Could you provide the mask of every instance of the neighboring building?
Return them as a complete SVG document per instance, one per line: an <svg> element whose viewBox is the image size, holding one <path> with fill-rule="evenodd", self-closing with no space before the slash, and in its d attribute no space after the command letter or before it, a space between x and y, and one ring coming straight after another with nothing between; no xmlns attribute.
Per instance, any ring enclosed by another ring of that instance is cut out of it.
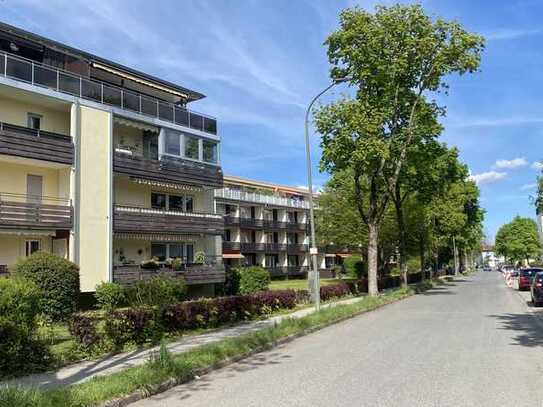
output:
<svg viewBox="0 0 543 407"><path fill-rule="evenodd" d="M199 93L90 54L4 24L0 23L0 272L9 269L18 259L38 250L51 251L80 265L81 291L93 291L102 280L129 283L155 273L140 269L140 262L155 256L162 260L171 257L182 257L187 265L175 274L185 274L188 283L196 288L224 281L224 268L221 262L221 236L224 230L223 218L214 210L214 189L223 187L223 178L219 158L219 138L215 119L186 109L187 104L205 97ZM204 251L208 259L204 265L193 265L194 257L198 251Z"/></svg>
<svg viewBox="0 0 543 407"><path fill-rule="evenodd" d="M495 249L493 245L483 244L481 248L481 252L480 254L478 263L482 266L488 267L492 267L494 268L501 264L505 263L505 258L496 254Z"/></svg>
<svg viewBox="0 0 543 407"><path fill-rule="evenodd" d="M225 228L223 239L223 258L226 265L232 267L243 265L259 265L268 269L272 277L289 276L306 276L310 265L309 250L310 242L308 190L230 176L224 176L224 188L215 190L217 212L224 214ZM318 265L322 275L328 275L335 266L341 263L342 257L350 255L334 247L330 246L319 250Z"/></svg>

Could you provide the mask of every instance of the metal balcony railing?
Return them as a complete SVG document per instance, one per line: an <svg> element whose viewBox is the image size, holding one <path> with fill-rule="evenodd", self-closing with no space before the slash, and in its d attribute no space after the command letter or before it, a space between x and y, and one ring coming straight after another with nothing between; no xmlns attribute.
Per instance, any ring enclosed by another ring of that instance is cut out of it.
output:
<svg viewBox="0 0 543 407"><path fill-rule="evenodd" d="M215 197L239 201L251 202L276 206L281 206L304 209L309 209L309 202L290 198L258 193L253 193L225 188L215 190Z"/></svg>
<svg viewBox="0 0 543 407"><path fill-rule="evenodd" d="M73 73L24 58L0 51L0 75L13 79L96 102L120 108L129 111L149 116L211 134L217 134L217 124L215 118L180 107L168 102L159 100L145 95L81 76Z"/></svg>

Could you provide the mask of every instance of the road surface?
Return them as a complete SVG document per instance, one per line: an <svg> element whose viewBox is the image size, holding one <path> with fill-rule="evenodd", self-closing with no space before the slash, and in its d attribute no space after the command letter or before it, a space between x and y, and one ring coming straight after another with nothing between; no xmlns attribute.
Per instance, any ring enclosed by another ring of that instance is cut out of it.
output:
<svg viewBox="0 0 543 407"><path fill-rule="evenodd" d="M181 407L310 406L314 407L349 406L543 406L543 323L527 303L526 297L505 286L500 272L480 272L470 277L462 277L450 285L443 286L341 323L207 375L197 380L131 405L135 407Z"/></svg>

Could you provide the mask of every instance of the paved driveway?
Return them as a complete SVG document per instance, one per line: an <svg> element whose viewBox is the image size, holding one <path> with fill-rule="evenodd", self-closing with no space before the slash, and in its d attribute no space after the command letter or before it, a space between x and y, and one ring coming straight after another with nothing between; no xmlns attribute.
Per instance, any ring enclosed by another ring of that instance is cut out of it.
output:
<svg viewBox="0 0 543 407"><path fill-rule="evenodd" d="M500 273L481 272L471 277L460 278L455 282L336 325L210 374L190 383L134 404L139 407L174 406L206 407L211 406L237 407L242 406L395 406L543 406L543 324L529 309L524 298L515 291L506 287Z"/></svg>

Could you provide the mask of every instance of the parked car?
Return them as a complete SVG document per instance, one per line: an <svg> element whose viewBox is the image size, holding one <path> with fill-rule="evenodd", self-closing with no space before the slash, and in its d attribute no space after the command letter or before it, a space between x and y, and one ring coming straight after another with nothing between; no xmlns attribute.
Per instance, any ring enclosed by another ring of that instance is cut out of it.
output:
<svg viewBox="0 0 543 407"><path fill-rule="evenodd" d="M530 289L531 286L535 276L537 272L543 272L543 269L539 268L526 268L521 270L520 269L518 280L518 288L519 290L523 290Z"/></svg>
<svg viewBox="0 0 543 407"><path fill-rule="evenodd" d="M531 290L531 296L532 304L537 307L538 306L543 302L543 272L538 272L533 279L530 290Z"/></svg>

